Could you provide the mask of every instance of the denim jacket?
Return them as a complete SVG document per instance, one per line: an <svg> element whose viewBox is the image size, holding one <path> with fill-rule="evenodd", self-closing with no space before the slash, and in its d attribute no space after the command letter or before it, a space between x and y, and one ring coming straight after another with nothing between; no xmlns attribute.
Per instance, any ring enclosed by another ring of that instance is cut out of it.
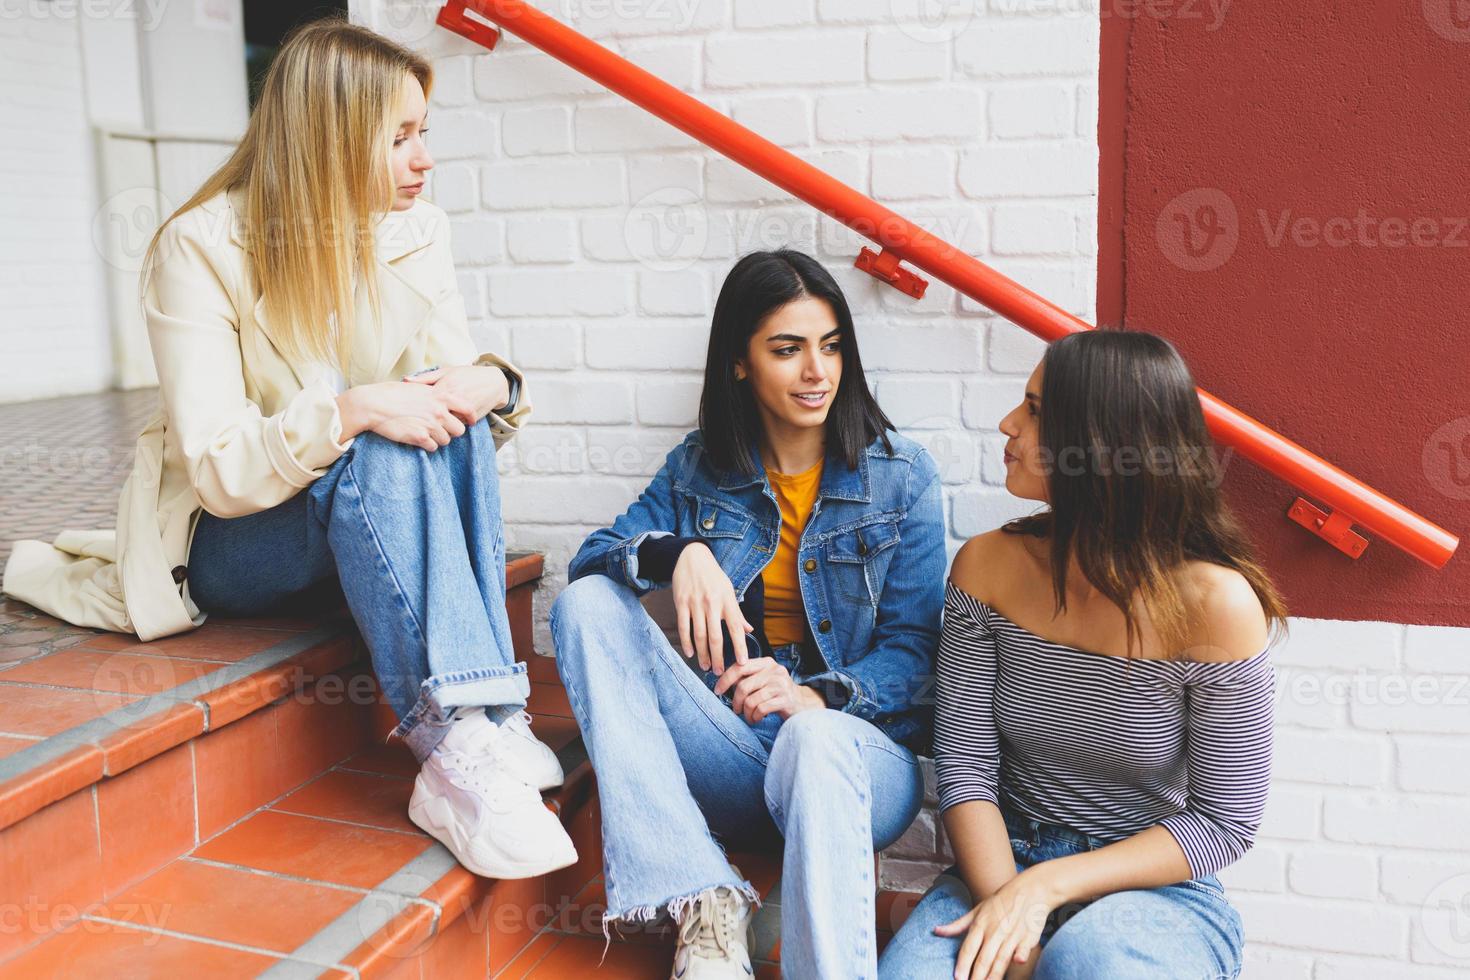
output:
<svg viewBox="0 0 1470 980"><path fill-rule="evenodd" d="M841 709L873 723L895 741L926 752L932 728L932 680L942 612L947 560L939 472L929 452L915 442L890 431L892 456L875 439L853 471L839 456L827 456L817 498L799 544L800 585L811 636L822 664L812 673L788 662L797 684L840 685L847 692ZM668 536L693 538L707 544L742 601L775 553L781 521L777 500L757 460L753 475L714 470L696 429L674 448L641 496L611 526L590 534L570 563L569 580L602 573L642 594L668 584L640 574L639 551L646 539Z"/></svg>

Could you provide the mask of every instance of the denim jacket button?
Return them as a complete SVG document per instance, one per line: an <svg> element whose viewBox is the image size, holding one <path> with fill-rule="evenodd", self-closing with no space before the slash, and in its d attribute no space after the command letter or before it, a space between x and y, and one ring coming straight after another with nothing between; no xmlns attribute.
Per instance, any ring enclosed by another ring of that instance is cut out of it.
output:
<svg viewBox="0 0 1470 980"><path fill-rule="evenodd" d="M803 567L805 571L809 573L814 572L817 567L817 563L815 559L809 558L805 560Z"/></svg>
<svg viewBox="0 0 1470 980"><path fill-rule="evenodd" d="M705 530L713 529L715 522L714 517L707 517L702 520L701 525Z"/></svg>
<svg viewBox="0 0 1470 980"><path fill-rule="evenodd" d="M830 619L824 619L819 622L818 627L819 632L824 633L830 632L832 625Z"/></svg>

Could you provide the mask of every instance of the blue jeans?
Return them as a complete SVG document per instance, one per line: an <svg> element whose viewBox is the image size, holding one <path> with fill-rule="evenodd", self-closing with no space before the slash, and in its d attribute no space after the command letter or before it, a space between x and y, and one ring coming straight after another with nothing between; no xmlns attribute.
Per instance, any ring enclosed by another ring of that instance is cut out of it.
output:
<svg viewBox="0 0 1470 980"><path fill-rule="evenodd" d="M555 603L550 617L559 670L597 775L602 809L607 914L604 922L648 922L666 911L677 914L704 889L724 885L755 895L726 860L723 845L774 846L784 837L781 912L783 974L792 978L851 980L876 977L874 851L894 842L916 817L923 798L922 776L914 755L866 721L831 709L809 709L783 721L774 714L751 726L712 690L716 677L690 668L628 587L599 574L571 582Z"/></svg>
<svg viewBox="0 0 1470 980"><path fill-rule="evenodd" d="M266 511L227 520L201 513L188 557L189 594L201 609L227 617L309 612L344 596L368 649L379 684L400 721L392 734L402 737L421 762L439 742L454 719L456 708L483 706L496 722L524 707L530 689L525 665L515 662L505 604L505 553L495 446L488 422L483 420L432 453L366 432L319 478L294 497Z"/></svg>
<svg viewBox="0 0 1470 980"><path fill-rule="evenodd" d="M1229 903L1219 879L1212 875L1152 889L1118 891L1089 901L1071 903L1051 913L1044 927L1033 980L1216 980L1238 977L1242 968L1243 928L1239 914ZM961 917L976 904L953 865L939 876L886 949L879 970L884 980L951 977L963 937L934 936L932 928ZM1103 847L1108 842L1063 827L1030 819L1001 806L1018 872L1041 861Z"/></svg>

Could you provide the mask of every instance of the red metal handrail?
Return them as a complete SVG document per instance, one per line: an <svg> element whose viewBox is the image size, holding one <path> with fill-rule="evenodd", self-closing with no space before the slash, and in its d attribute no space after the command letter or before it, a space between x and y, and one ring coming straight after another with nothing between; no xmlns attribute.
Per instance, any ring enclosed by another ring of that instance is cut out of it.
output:
<svg viewBox="0 0 1470 980"><path fill-rule="evenodd" d="M450 0L440 13L437 23L489 48L499 39L493 28L465 16L466 8L521 38L880 245L886 255L865 257L866 266L883 265L885 279L914 274L894 267L893 258L905 260L1049 342L1092 326L952 245L521 0ZM1288 516L1355 558L1367 544L1350 528L1354 522L1435 568L1443 567L1457 549L1459 538L1200 388L1202 410L1214 438L1331 508L1325 513L1298 499Z"/></svg>

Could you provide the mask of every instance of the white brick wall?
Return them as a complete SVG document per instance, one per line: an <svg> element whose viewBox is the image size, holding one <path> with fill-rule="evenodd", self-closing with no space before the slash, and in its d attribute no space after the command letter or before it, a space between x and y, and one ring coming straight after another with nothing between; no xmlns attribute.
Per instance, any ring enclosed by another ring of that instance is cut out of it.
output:
<svg viewBox="0 0 1470 980"><path fill-rule="evenodd" d="M508 352L532 373L536 419L505 455L505 512L512 546L546 552L549 586L538 598L543 615L582 536L620 513L693 421L710 311L721 279L740 253L791 244L822 258L848 293L879 400L902 426L933 449L945 475L950 547L1029 508L1004 493L997 420L1014 402L1043 345L938 282L918 303L850 268L862 240L510 36L493 54L420 25L411 40L441 53L431 145L439 161L428 195L452 214L464 291L479 342ZM949 5L958 36L919 17L920 0L550 0L542 6L627 56L1091 321L1095 311L1097 3L1009 0ZM1470 766L1469 630L1295 620L1293 638L1275 653L1279 676L1276 782L1258 846L1222 875L1247 923L1251 980L1451 978L1470 968ZM946 853L942 830L928 811L884 858L888 886L924 887ZM357 17L378 24L370 4Z"/></svg>
<svg viewBox="0 0 1470 980"><path fill-rule="evenodd" d="M13 139L0 160L0 298L0 402L102 390L111 384L112 366L102 265L92 240L92 217L98 206L93 144L90 136L82 64L81 25L77 16L52 15L45 4L15 6L0 19L0 115Z"/></svg>

